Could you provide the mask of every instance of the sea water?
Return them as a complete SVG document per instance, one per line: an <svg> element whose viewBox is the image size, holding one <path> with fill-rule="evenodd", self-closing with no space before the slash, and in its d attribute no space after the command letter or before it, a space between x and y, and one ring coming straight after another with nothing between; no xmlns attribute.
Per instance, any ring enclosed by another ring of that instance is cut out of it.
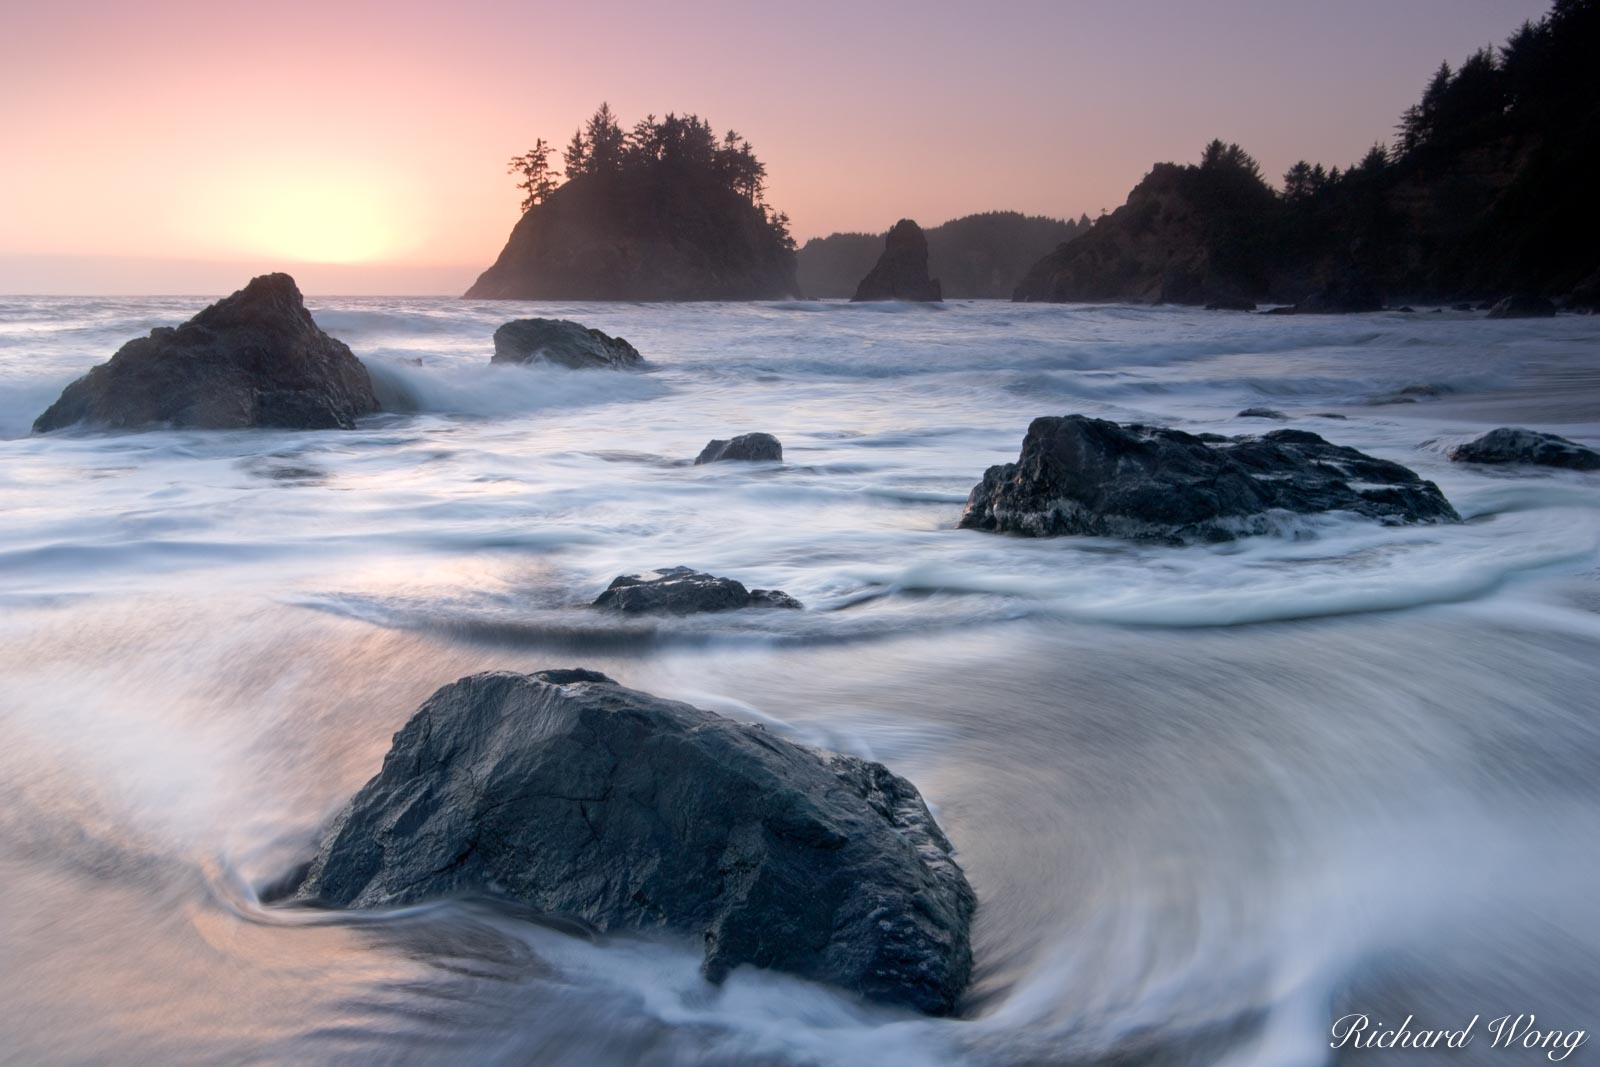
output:
<svg viewBox="0 0 1600 1067"><path fill-rule="evenodd" d="M316 321L366 361L390 411L348 432L28 432L62 387L132 337L191 316L203 299L0 299L0 1059L9 1062L687 1064L1117 1063L1544 1062L1540 1048L1334 1049L1330 1027L1357 1012L1375 1027L1459 1031L1470 1019L1537 1014L1541 1030L1600 1027L1600 698L1600 474L1454 465L1448 449L1495 425L1529 425L1600 445L1600 321L1581 317L1501 322L1450 311L1305 318L1089 305L521 304L428 299L312 299ZM587 938L456 902L352 916L263 908L255 891L305 855L323 822L377 769L393 733L432 690L472 671L573 666L887 764L916 783L940 818L978 895L974 982L958 1017L939 1021L861 1004L829 988L747 968L710 987L690 939ZM1463 524L1390 528L1338 515L1285 519L1276 535L1183 549L1083 538L1032 540L957 530L964 499L987 466L1014 459L1030 419L1068 412L1234 435L1293 426L1404 464L1442 486ZM607 616L586 606L615 575L681 564L796 595L809 609L645 620ZM649 361L639 373L489 365L495 326L528 314L567 317L631 340ZM708 439L757 430L783 440L783 463L691 465ZM1284 422L1236 418L1252 405L1283 411Z"/></svg>

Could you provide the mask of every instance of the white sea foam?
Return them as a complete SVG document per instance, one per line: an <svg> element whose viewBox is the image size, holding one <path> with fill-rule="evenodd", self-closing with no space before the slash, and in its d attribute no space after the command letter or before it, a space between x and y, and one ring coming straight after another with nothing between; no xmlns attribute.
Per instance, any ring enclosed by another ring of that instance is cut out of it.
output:
<svg viewBox="0 0 1600 1067"><path fill-rule="evenodd" d="M1600 916L1590 895L1600 733L1589 710L1600 675L1600 475L1454 465L1447 447L1504 422L1600 444L1594 319L1494 323L1465 314L1274 318L1146 308L998 304L535 305L413 300L311 301L317 320L364 359L396 410L348 432L26 432L61 387L134 335L188 318L203 300L0 300L0 859L9 875L0 1025L48 1020L49 1058L307 1062L1038 1063L1112 1056L1245 1065L1324 1063L1329 1012L1352 998L1453 1018L1458 1008L1588 1010ZM980 892L977 983L962 1020L913 1019L792 978L741 971L719 990L700 979L693 945L617 937L592 940L450 903L377 916L290 921L254 902L251 889L301 856L324 819L376 769L390 735L429 691L471 670L579 666L818 745L885 761L924 790ZM1404 464L1439 483L1465 523L1388 528L1345 515L1286 518L1272 535L1184 548L1084 538L1028 539L957 530L963 499L988 465L1013 460L1032 417L1072 412L1239 435L1290 425ZM614 576L679 563L791 593L809 610L621 619L588 606ZM489 365L496 325L533 313L571 318L628 338L650 362L636 374ZM761 429L784 441L783 464L692 466L706 440ZM1235 418L1260 404L1282 409L1286 423Z"/></svg>

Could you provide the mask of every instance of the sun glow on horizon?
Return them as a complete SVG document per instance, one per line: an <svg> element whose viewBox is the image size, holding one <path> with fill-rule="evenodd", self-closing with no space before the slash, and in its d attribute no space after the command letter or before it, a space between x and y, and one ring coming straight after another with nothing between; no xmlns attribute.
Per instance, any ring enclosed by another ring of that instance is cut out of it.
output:
<svg viewBox="0 0 1600 1067"><path fill-rule="evenodd" d="M392 258L414 245L414 235L406 233L396 222L405 217L393 196L348 179L309 175L253 183L247 188L235 189L225 202L207 206L215 209L197 212L204 230L198 237L219 253L269 256L295 262L341 264L370 262Z"/></svg>

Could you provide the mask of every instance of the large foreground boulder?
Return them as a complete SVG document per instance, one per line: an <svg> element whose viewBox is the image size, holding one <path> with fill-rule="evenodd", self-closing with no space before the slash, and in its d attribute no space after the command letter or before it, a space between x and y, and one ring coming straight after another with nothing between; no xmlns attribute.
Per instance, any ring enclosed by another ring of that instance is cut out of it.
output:
<svg viewBox="0 0 1600 1067"><path fill-rule="evenodd" d="M1350 511L1388 524L1459 521L1459 517L1437 487L1403 466L1328 443L1315 433L1284 429L1257 436L1192 435L1173 429L1128 425L1075 415L1036 418L1028 429L1018 462L990 467L969 496L961 527L1038 536L1080 534L1174 543L1225 541L1274 529L1274 512L1307 513Z"/></svg>
<svg viewBox="0 0 1600 1067"><path fill-rule="evenodd" d="M799 601L780 590L748 589L736 580L695 571L687 567L680 566L654 571L654 577L646 578L639 575L618 576L593 603L595 607L629 613L648 613L685 614L753 608L775 608L798 609L802 607Z"/></svg>
<svg viewBox="0 0 1600 1067"><path fill-rule="evenodd" d="M782 462L782 446L778 439L770 434L757 432L738 436L731 439L714 439L707 444L695 460L695 465L725 461Z"/></svg>
<svg viewBox="0 0 1600 1067"><path fill-rule="evenodd" d="M357 418L381 410L367 371L346 345L323 332L313 321L291 276L275 273L253 278L245 288L211 305L177 328L160 327L123 345L111 358L68 386L57 401L34 422L34 432L46 432L78 423L121 429L160 426L187 429L287 428L292 429L352 428Z"/></svg>
<svg viewBox="0 0 1600 1067"><path fill-rule="evenodd" d="M852 302L896 300L922 302L938 302L943 300L939 280L928 277L928 241L921 228L911 219L901 219L887 234L884 251L871 271L861 280L853 297Z"/></svg>
<svg viewBox="0 0 1600 1067"><path fill-rule="evenodd" d="M1520 428L1502 427L1491 431L1474 440L1453 449L1449 455L1453 461L1482 464L1518 464L1537 465L1579 470L1600 470L1600 453L1560 436Z"/></svg>
<svg viewBox="0 0 1600 1067"><path fill-rule="evenodd" d="M494 354L490 363L519 363L546 362L576 369L595 368L630 368L643 364L643 357L628 341L568 320L534 318L509 321L496 329L494 336Z"/></svg>
<svg viewBox="0 0 1600 1067"><path fill-rule="evenodd" d="M714 982L746 963L833 984L871 999L938 1014L950 1012L970 975L969 923L976 899L916 788L879 764L792 744L762 728L630 689L590 670L474 675L438 690L396 735L382 768L338 816L291 898L329 907L388 907L460 894L487 894L517 901L544 914L580 920L603 932L669 930L691 935L704 944L703 972Z"/></svg>

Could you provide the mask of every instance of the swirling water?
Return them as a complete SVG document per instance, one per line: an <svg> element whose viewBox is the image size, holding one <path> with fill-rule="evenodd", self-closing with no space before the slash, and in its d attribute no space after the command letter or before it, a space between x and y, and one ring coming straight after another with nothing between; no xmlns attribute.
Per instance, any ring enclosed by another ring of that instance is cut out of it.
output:
<svg viewBox="0 0 1600 1067"><path fill-rule="evenodd" d="M1167 308L1008 305L524 305L400 299L312 300L317 321L367 361L392 407L352 433L27 433L60 387L134 335L190 316L203 300L0 300L0 1059L52 1063L1161 1063L1295 1065L1330 1061L1329 1023L1346 1012L1440 1028L1521 1012L1566 1029L1599 1027L1600 867L1591 847L1600 828L1600 475L1465 468L1446 461L1449 446L1496 424L1527 424L1600 444L1600 326L1591 318L1499 323L1455 312L1287 319ZM295 861L328 815L376 769L392 733L432 689L476 669L575 666L887 763L916 782L936 809L979 895L976 980L959 1018L935 1021L864 1006L825 988L748 970L709 988L687 942L592 939L450 902L388 914L313 917L261 907L253 889ZM1032 541L955 530L963 499L986 465L1013 458L1031 417L1072 412L1238 434L1274 425L1233 416L1255 404L1284 410L1290 424L1407 464L1440 484L1468 521L1452 527L1387 528L1326 516L1234 545L1176 549L1072 538ZM796 594L811 610L640 622L601 617L584 606L616 573L683 563ZM651 362L640 374L488 366L492 328L520 314L561 314L630 338ZM784 440L783 465L689 465L707 439L757 429ZM1466 1051L1391 1053L1396 1062L1545 1062L1543 1051L1491 1049L1484 1026Z"/></svg>

